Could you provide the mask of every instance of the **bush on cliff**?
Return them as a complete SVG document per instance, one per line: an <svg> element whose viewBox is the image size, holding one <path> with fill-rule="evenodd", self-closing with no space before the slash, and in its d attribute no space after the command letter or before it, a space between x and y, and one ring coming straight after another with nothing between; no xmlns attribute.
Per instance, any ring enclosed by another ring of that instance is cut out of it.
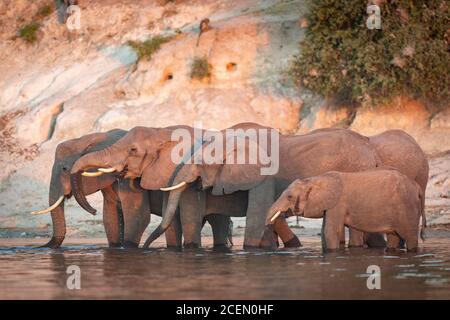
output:
<svg viewBox="0 0 450 320"><path fill-rule="evenodd" d="M192 79L196 79L201 80L206 78L210 78L212 66L209 63L207 58L205 57L195 57L192 62L191 66L190 77Z"/></svg>
<svg viewBox="0 0 450 320"><path fill-rule="evenodd" d="M363 105L387 102L392 98L399 95L405 95L442 105L447 104L450 94L450 56L449 45L450 35L448 30L449 20L449 6L445 1L407 0L378 1L381 13L381 30L371 30L366 26L367 14L367 2L359 0L308 0L309 14L306 18L308 22L304 40L300 44L300 54L295 56L291 70L292 75L297 84L327 97L334 98L355 105Z"/></svg>
<svg viewBox="0 0 450 320"><path fill-rule="evenodd" d="M46 18L51 15L54 10L51 4L44 4L43 6L39 7L36 13L32 19L32 21L20 27L18 31L18 37L22 38L25 41L29 43L35 43L38 39L38 32L41 26L40 22Z"/></svg>
<svg viewBox="0 0 450 320"><path fill-rule="evenodd" d="M142 42L142 41L129 40L128 45L133 48L138 56L138 61L142 59L149 60L151 60L152 55L160 49L161 45L169 41L171 39L168 37L156 36L154 37L146 40Z"/></svg>
<svg viewBox="0 0 450 320"><path fill-rule="evenodd" d="M32 21L34 22L29 23L25 25L20 28L18 33L19 37L29 43L33 43L37 41L37 33L40 27L40 23Z"/></svg>
<svg viewBox="0 0 450 320"><path fill-rule="evenodd" d="M50 4L46 4L37 9L38 10L36 16L42 19L47 17L53 13L54 9L52 5Z"/></svg>

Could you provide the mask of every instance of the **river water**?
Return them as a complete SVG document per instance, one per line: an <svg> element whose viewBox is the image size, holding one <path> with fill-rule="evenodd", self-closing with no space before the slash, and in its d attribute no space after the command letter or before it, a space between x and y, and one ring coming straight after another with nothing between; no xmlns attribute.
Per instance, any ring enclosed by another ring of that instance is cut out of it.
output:
<svg viewBox="0 0 450 320"><path fill-rule="evenodd" d="M0 299L178 299L366 299L450 299L450 238L428 238L417 253L395 252L385 252L381 249L348 249L332 254L322 254L320 242L313 238L302 239L304 247L293 250L280 250L276 252L245 251L239 246L227 252L216 252L209 248L199 250L177 251L160 248L147 250L137 249L110 249L102 245L69 245L57 250L28 247L5 247L0 241ZM70 265L80 266L80 289L67 289L67 279L72 275L65 272ZM379 267L380 273L379 283L367 274L367 268L372 265ZM368 290L367 282L381 288Z"/></svg>

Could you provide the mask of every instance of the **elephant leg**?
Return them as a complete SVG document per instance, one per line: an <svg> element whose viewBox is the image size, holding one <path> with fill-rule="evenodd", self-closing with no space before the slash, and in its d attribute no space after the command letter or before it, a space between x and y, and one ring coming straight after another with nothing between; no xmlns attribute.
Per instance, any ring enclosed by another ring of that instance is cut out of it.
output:
<svg viewBox="0 0 450 320"><path fill-rule="evenodd" d="M344 215L339 210L332 208L334 209L329 210L324 214L322 228L322 246L324 251L330 251L339 249L340 241L340 235L342 230L342 226L344 223Z"/></svg>
<svg viewBox="0 0 450 320"><path fill-rule="evenodd" d="M350 228L349 229L349 240L348 247L363 247L364 245L364 233L360 231Z"/></svg>
<svg viewBox="0 0 450 320"><path fill-rule="evenodd" d="M225 215L219 214L210 214L205 217L208 222L211 226L213 234L214 243L214 247L218 248L223 247L232 247L232 230L233 224L230 217Z"/></svg>
<svg viewBox="0 0 450 320"><path fill-rule="evenodd" d="M382 248L386 247L386 241L384 238L384 234L380 233L364 233L364 240L366 244L367 244L369 248L373 247L374 248Z"/></svg>
<svg viewBox="0 0 450 320"><path fill-rule="evenodd" d="M285 248L295 248L300 247L302 246L300 241L297 236L293 233L284 217L277 218L274 224L274 228L276 232L283 242Z"/></svg>
<svg viewBox="0 0 450 320"><path fill-rule="evenodd" d="M124 236L123 247L138 247L142 236L150 221L150 211L148 191L141 188L135 184L131 187L132 180L128 179L121 179L118 184L118 193L122 207L124 222Z"/></svg>
<svg viewBox="0 0 450 320"><path fill-rule="evenodd" d="M345 247L345 240L346 242L345 235L345 224L344 226L343 224L342 229L340 232L340 245L341 247Z"/></svg>
<svg viewBox="0 0 450 320"><path fill-rule="evenodd" d="M386 234L387 240L387 246L386 246L388 251L392 251L397 249L400 248L400 243L401 239L396 233L392 232L393 233L388 233Z"/></svg>
<svg viewBox="0 0 450 320"><path fill-rule="evenodd" d="M268 179L249 191L248 194L249 199L248 203L246 221L246 225L244 239L244 248L255 248L259 247L270 248L276 248L275 240L276 240L272 233L266 233L265 218L266 213L275 200L275 181L272 179Z"/></svg>
<svg viewBox="0 0 450 320"><path fill-rule="evenodd" d="M168 228L165 232L165 236L168 249L169 248L180 248L182 245L182 233L181 222L180 218L179 209L177 209L177 212L174 218L174 219Z"/></svg>
<svg viewBox="0 0 450 320"><path fill-rule="evenodd" d="M189 248L196 248L201 247L201 236L202 222L205 210L205 192L199 192L191 188L187 188L183 193L180 200L179 204L183 237L184 237L184 247Z"/></svg>
<svg viewBox="0 0 450 320"><path fill-rule="evenodd" d="M418 232L417 228L410 228L412 229L404 230L398 230L398 234L406 243L406 247L408 252L415 252L417 251L418 243Z"/></svg>
<svg viewBox="0 0 450 320"><path fill-rule="evenodd" d="M123 219L123 215L120 204L117 194L112 187L108 187L101 190L104 198L103 205L103 222L109 246L112 247L120 247L123 242L123 225L124 227Z"/></svg>
<svg viewBox="0 0 450 320"><path fill-rule="evenodd" d="M345 249L345 226L343 222L342 225L338 230L339 244L339 248Z"/></svg>

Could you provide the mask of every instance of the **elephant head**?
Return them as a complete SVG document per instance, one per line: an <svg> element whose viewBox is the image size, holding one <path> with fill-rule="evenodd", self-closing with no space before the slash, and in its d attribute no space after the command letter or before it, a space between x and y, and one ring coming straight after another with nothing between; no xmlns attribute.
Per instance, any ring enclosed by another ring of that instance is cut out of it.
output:
<svg viewBox="0 0 450 320"><path fill-rule="evenodd" d="M32 214L43 214L51 212L53 228L53 234L51 239L45 246L47 247L56 248L60 246L65 238L66 230L64 210L64 200L70 198L74 192L71 185L70 172L73 165L78 158L87 153L102 149L116 141L126 133L126 131L120 130L114 130L104 133L96 133L87 135L80 138L65 141L59 144L56 149L49 190L49 203L50 207L46 209L32 212ZM90 181L83 182L84 190L83 194L89 194L95 192L104 186L112 184L116 179L113 175L109 174L101 177L82 177Z"/></svg>
<svg viewBox="0 0 450 320"><path fill-rule="evenodd" d="M249 190L263 181L266 177L260 173L261 166L260 162L238 164L239 153L250 154L249 149L254 145L255 141L248 137L227 136L226 131L209 131L199 130L186 126L177 126L158 129L154 128L136 127L114 145L101 151L89 154L79 159L72 168L72 174L76 174L88 168L97 167L107 167L114 170L127 172L125 177L141 177L141 187L145 189L170 191L162 222L145 243L144 248L162 234L169 226L172 221L182 193L188 184L198 182L202 189L211 188L214 195L228 194L240 190ZM256 124L244 123L229 129L266 128ZM216 148L219 144L223 148Z"/></svg>
<svg viewBox="0 0 450 320"><path fill-rule="evenodd" d="M266 225L271 225L280 214L285 213L293 215L303 216L309 218L322 218L325 211L334 207L339 199L342 192L342 183L339 174L335 172L330 172L320 176L304 179L298 179L291 183L288 187L271 207L268 212L266 218Z"/></svg>

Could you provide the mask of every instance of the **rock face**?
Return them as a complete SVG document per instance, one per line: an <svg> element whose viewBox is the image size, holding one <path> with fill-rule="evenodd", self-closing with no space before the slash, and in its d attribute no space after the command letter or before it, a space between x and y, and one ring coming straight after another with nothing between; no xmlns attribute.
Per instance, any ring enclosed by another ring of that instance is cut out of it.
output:
<svg viewBox="0 0 450 320"><path fill-rule="evenodd" d="M251 121L275 127L286 133L304 133L321 127L346 127L370 135L392 128L401 128L414 136L427 153L434 154L450 149L450 114L447 110L432 116L421 103L401 97L389 107L373 110L366 109L355 112L345 107L334 107L319 97L294 87L287 74L292 56L298 53L298 42L303 36L305 25L305 5L303 0L215 0L137 1L127 0L79 1L82 14L81 29L71 35L63 25L57 25L56 13L39 19L41 26L36 44L28 44L15 36L19 28L37 17L38 9L50 1L3 0L0 4L0 142L0 230L7 234L17 231L48 233L51 221L49 216L29 216L28 211L47 206L48 188L55 148L59 142L93 132L118 128L129 129L138 125L159 127L177 124L192 125L200 120L204 128L221 129L240 122ZM70 200L67 207L69 235L83 235L96 233L102 229L100 217L93 219ZM143 59L138 62L136 53L126 44L128 40L143 40L159 35L172 37L148 61ZM202 80L190 79L192 62L195 57L206 58L211 67L211 77ZM445 176L450 160L445 157L430 162ZM199 22L206 17L210 19L210 28L199 37ZM101 209L101 197L94 194L90 199ZM438 197L438 189L430 189L429 202ZM449 206L445 199L438 206Z"/></svg>
<svg viewBox="0 0 450 320"><path fill-rule="evenodd" d="M392 104L380 108L376 110L363 109L358 111L350 127L354 130L366 135L374 135L386 130L395 128L404 130L413 136L419 143L426 153L430 154L434 154L445 151L450 149L450 131L448 125L450 118L446 109L434 117L436 122L434 128L430 128L431 115L423 104L417 101L405 98L398 98Z"/></svg>
<svg viewBox="0 0 450 320"><path fill-rule="evenodd" d="M429 160L430 167L429 180L427 189L426 202L428 209L427 211L428 215L429 224L434 225L443 224L450 225L450 151L445 152L445 153L432 158Z"/></svg>

